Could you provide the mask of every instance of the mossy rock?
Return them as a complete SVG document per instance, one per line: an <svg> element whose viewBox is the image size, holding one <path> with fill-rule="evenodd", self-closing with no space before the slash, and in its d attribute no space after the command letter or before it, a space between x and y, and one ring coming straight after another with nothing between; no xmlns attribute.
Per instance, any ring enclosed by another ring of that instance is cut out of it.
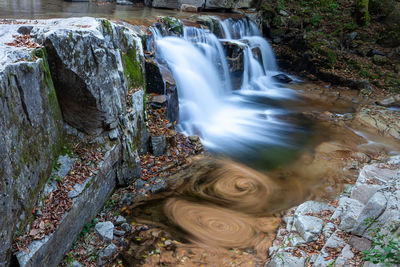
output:
<svg viewBox="0 0 400 267"><path fill-rule="evenodd" d="M193 15L195 16L191 16L189 19L197 23L205 26L213 33L218 37L221 38L223 37L222 34L220 26L219 21L217 18L217 17L206 15Z"/></svg>
<svg viewBox="0 0 400 267"><path fill-rule="evenodd" d="M357 23L362 26L366 25L368 24L370 19L369 8L369 1L367 0L357 0L356 3L356 15Z"/></svg>
<svg viewBox="0 0 400 267"><path fill-rule="evenodd" d="M167 27L169 32L181 35L183 34L182 28L182 24L180 20L175 17L169 16L165 16L167 17L162 17L161 20Z"/></svg>

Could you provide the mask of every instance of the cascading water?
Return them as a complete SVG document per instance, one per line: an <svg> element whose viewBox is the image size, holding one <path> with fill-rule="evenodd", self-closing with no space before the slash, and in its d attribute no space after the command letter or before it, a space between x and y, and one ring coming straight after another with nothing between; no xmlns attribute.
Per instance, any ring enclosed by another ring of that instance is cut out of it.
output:
<svg viewBox="0 0 400 267"><path fill-rule="evenodd" d="M284 146L291 146L290 142L286 136L295 128L289 124L276 117L286 113L277 103L279 99L293 97L293 92L283 87L273 80L273 75L278 74L276 63L272 50L267 41L263 39L254 23L246 19L238 20L229 19L220 22L223 38L219 39L209 30L183 26L183 37L170 36L162 37L156 28L152 28L153 34L156 41L156 58L166 62L175 80L178 89L179 99L179 118L177 129L187 135L199 135L206 148L235 157L244 157L254 154L255 150L273 145ZM228 63L221 42L239 45L243 50L243 63L242 82L240 90L233 91Z"/></svg>

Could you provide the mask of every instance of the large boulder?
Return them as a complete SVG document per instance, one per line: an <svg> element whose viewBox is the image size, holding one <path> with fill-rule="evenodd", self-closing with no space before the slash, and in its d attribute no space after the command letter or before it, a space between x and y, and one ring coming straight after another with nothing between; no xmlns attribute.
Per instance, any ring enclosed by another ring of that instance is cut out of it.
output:
<svg viewBox="0 0 400 267"><path fill-rule="evenodd" d="M121 184L129 184L141 174L138 153L146 151L148 137L144 115L144 59L141 40L133 30L102 19L86 18L72 18L37 21L27 21L3 25L0 29L0 153L1 159L0 168L0 266L8 265L13 239L26 231L27 223L32 220L32 210L36 206L59 156L69 143L70 138L66 138L65 129L77 139L86 138L106 147L112 142L112 158L99 167L107 172L100 173L94 182L87 183L83 188L74 188L74 194L68 194L74 203L69 213L51 236L45 237L39 250L31 251L39 261L42 254L55 243L60 244L46 260L50 262L57 262L86 222L93 217L114 187L117 181ZM66 229L71 229L71 236L65 237ZM93 203L87 202L88 195L95 199ZM77 216L80 211L85 215ZM62 238L66 242L59 242Z"/></svg>
<svg viewBox="0 0 400 267"><path fill-rule="evenodd" d="M132 32L126 28L113 24L106 20L97 20L93 18L84 18L79 20L80 26L75 19L55 20L53 27L35 28L30 33L45 45L49 55L49 64L57 94L65 121L72 126L89 134L99 134L116 128L119 123L119 116L125 107L125 99L129 88L142 86L144 81L141 60L141 40Z"/></svg>
<svg viewBox="0 0 400 267"><path fill-rule="evenodd" d="M222 0L224 1L216 0L144 0L145 5L150 6L157 8L179 9L183 5L190 5L196 7L208 9L222 9L245 8L250 8L252 1L250 0Z"/></svg>
<svg viewBox="0 0 400 267"><path fill-rule="evenodd" d="M242 8L250 8L251 6L252 1L250 0L206 0L205 4L205 8L210 9L223 9Z"/></svg>
<svg viewBox="0 0 400 267"><path fill-rule="evenodd" d="M5 266L10 258L11 245L14 235L19 233L25 229L27 220L31 218L33 206L38 199L38 192L42 189L52 170L52 161L55 160L63 145L62 118L46 59L45 49L18 48L4 45L2 41L12 42L11 34L17 29L11 25L7 26L3 25L0 29L0 36L7 37L0 42L0 156L0 260L0 266Z"/></svg>

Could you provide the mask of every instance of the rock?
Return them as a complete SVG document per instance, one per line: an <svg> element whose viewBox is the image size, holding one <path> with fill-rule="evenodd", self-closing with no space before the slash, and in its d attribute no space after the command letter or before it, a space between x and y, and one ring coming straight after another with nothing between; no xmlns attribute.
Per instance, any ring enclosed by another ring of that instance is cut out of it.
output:
<svg viewBox="0 0 400 267"><path fill-rule="evenodd" d="M327 241L324 246L321 250L318 256L313 265L314 266L318 267L323 266L330 266L334 261L330 256L329 258L329 254L328 250L332 248L333 248L340 251L346 244L345 241L338 236L339 231L336 231Z"/></svg>
<svg viewBox="0 0 400 267"><path fill-rule="evenodd" d="M277 252L266 265L263 266L268 267L280 267L299 266L304 266L305 264L305 257L299 257L293 256L291 252Z"/></svg>
<svg viewBox="0 0 400 267"><path fill-rule="evenodd" d="M166 139L167 138L163 135L161 136L153 136L151 137L151 141L152 151L153 155L157 157L162 155L165 153L167 144Z"/></svg>
<svg viewBox="0 0 400 267"><path fill-rule="evenodd" d="M207 28L219 38L223 38L223 32L221 29L220 25L219 18L215 16L205 15L194 15L188 18L190 19L190 20L198 24L206 26Z"/></svg>
<svg viewBox="0 0 400 267"><path fill-rule="evenodd" d="M71 246L76 239L78 235L82 230L84 224L90 222L93 218L100 210L105 200L112 192L116 185L116 172L115 167L118 162L121 151L119 146L115 145L104 156L104 160L99 165L99 172L85 188L84 194L79 194L76 198L72 199L72 205L64 215L54 232L40 240L36 240L28 245L29 250L24 250L17 253L17 258L20 266L30 267L37 266L57 266L64 256L66 252L70 250Z"/></svg>
<svg viewBox="0 0 400 267"><path fill-rule="evenodd" d="M373 62L377 65L385 65L388 61L387 57L385 56L378 55L374 55L372 58Z"/></svg>
<svg viewBox="0 0 400 267"><path fill-rule="evenodd" d="M168 120L171 122L175 123L178 121L179 115L179 102L178 91L176 87L176 85L173 85L169 86L167 82L168 103L167 112L167 114L166 115Z"/></svg>
<svg viewBox="0 0 400 267"><path fill-rule="evenodd" d="M332 216L331 219L335 219L340 218L341 220L339 227L341 229L345 231L351 231L356 223L357 219L361 212L364 207L364 205L355 199L344 197L339 200L338 206L336 210Z"/></svg>
<svg viewBox="0 0 400 267"><path fill-rule="evenodd" d="M162 107L167 105L167 96L163 95L155 95L157 96L153 96L150 101L150 104L152 108L156 108L157 109L162 108Z"/></svg>
<svg viewBox="0 0 400 267"><path fill-rule="evenodd" d="M151 0L153 1L149 1L151 6L157 8L162 8L175 9L179 9L181 5L181 1L179 0Z"/></svg>
<svg viewBox="0 0 400 267"><path fill-rule="evenodd" d="M76 261L74 261L67 266L69 267L83 267L83 266L80 262Z"/></svg>
<svg viewBox="0 0 400 267"><path fill-rule="evenodd" d="M133 2L126 0L116 0L116 3L120 5L133 5Z"/></svg>
<svg viewBox="0 0 400 267"><path fill-rule="evenodd" d="M244 51L245 47L244 46L237 43L233 43L228 41L221 41L221 44L224 50L228 64L229 71L231 74L231 82L234 90L240 89L240 88L242 84L243 75L242 75L244 68Z"/></svg>
<svg viewBox="0 0 400 267"><path fill-rule="evenodd" d="M159 64L157 62L150 60L146 60L145 62L146 78L146 93L154 93L159 95L163 95L164 93L164 81L160 68Z"/></svg>
<svg viewBox="0 0 400 267"><path fill-rule="evenodd" d="M114 232L114 236L116 236L121 237L125 235L127 233L125 231L121 230L114 229L113 234Z"/></svg>
<svg viewBox="0 0 400 267"><path fill-rule="evenodd" d="M296 233L292 233L289 237L288 240L290 240L290 246L295 247L306 243L306 242L301 236Z"/></svg>
<svg viewBox="0 0 400 267"><path fill-rule="evenodd" d="M333 223L329 222L327 222L322 231L323 235L327 238L328 238L336 231L336 227Z"/></svg>
<svg viewBox="0 0 400 267"><path fill-rule="evenodd" d="M110 242L113 240L113 234L114 226L112 222L108 221L104 222L100 222L96 224L94 228L97 234L98 234L100 238L109 243Z"/></svg>
<svg viewBox="0 0 400 267"><path fill-rule="evenodd" d="M57 100L50 73L47 69L47 59L42 49L31 49L23 47L14 47L4 44L13 41L12 35L18 35L17 31L22 25L4 25L0 26L0 134L0 220L0 266L7 266L11 256L12 241L14 234L17 230L23 232L27 223L32 217L32 213L27 211L32 211L39 197L38 192L42 191L50 175L53 161L57 160L58 154L53 148L60 146L64 130L62 124L62 115Z"/></svg>
<svg viewBox="0 0 400 267"><path fill-rule="evenodd" d="M363 125L373 129L379 134L385 136L391 136L395 138L400 139L400 124L396 123L399 119L399 114L393 111L388 110L382 107L376 106L372 106L370 107L366 107L362 108L355 118L359 122Z"/></svg>
<svg viewBox="0 0 400 267"><path fill-rule="evenodd" d="M317 214L323 211L324 210L328 210L332 211L336 210L331 206L326 203L322 202L312 201L306 201L297 207L294 213L294 216L297 217L301 215L312 214Z"/></svg>
<svg viewBox="0 0 400 267"><path fill-rule="evenodd" d="M385 56L387 55L383 52L379 50L375 49L371 49L366 55L366 56L371 57L376 56L374 55Z"/></svg>
<svg viewBox="0 0 400 267"><path fill-rule="evenodd" d="M126 103L125 95L130 87L142 86L144 80L142 76L143 55L140 38L132 31L127 28L113 24L104 19L82 18L79 22L90 27L76 29L77 20L71 19L65 19L57 21L58 25L52 29L33 30L32 34L45 45L49 56L49 66L62 110L64 119L72 126L89 134L98 134L106 130L111 130L118 126L119 116L122 112ZM126 53L131 59L127 59Z"/></svg>
<svg viewBox="0 0 400 267"><path fill-rule="evenodd" d="M182 4L180 8L182 11L187 12L197 12L198 8L195 6L186 4Z"/></svg>
<svg viewBox="0 0 400 267"><path fill-rule="evenodd" d="M208 9L218 9L222 8L224 9L243 8L250 8L251 6L251 0L226 0L222 1L218 0L206 0L205 3L205 8Z"/></svg>
<svg viewBox="0 0 400 267"><path fill-rule="evenodd" d="M62 155L58 157L57 163L59 166L59 168L56 174L59 177L64 178L72 168L74 166L75 160L76 159L70 158L68 154L67 154L63 156Z"/></svg>
<svg viewBox="0 0 400 267"><path fill-rule="evenodd" d="M382 187L378 185L364 184L358 183L353 189L351 195L352 198L357 200L361 202L362 203L367 203L370 197L376 193L376 192Z"/></svg>
<svg viewBox="0 0 400 267"><path fill-rule="evenodd" d="M363 167L363 168L360 172L359 176L355 185L352 190L351 197L359 201L364 204L366 204L372 196L388 182L396 178L397 176L397 170L388 168L381 168L381 164L371 164Z"/></svg>
<svg viewBox="0 0 400 267"><path fill-rule="evenodd" d="M128 206L132 204L132 196L133 198L132 194L125 193L122 197L120 201L120 205L126 205Z"/></svg>
<svg viewBox="0 0 400 267"><path fill-rule="evenodd" d="M373 196L366 204L357 219L357 221L354 226L354 229L352 230L352 234L360 236L362 236L365 231L368 227L368 226L365 222L365 220L370 219L375 219L379 217L384 211L386 208L387 201L385 195L381 192L376 192Z"/></svg>
<svg viewBox="0 0 400 267"><path fill-rule="evenodd" d="M335 263L335 265L340 266L349 266L350 264L350 260L352 260L354 256L354 254L351 250L351 247L348 245L346 245L343 249L340 255L336 260Z"/></svg>
<svg viewBox="0 0 400 267"><path fill-rule="evenodd" d="M121 226L121 227L124 231L129 233L130 231L131 233L132 227L127 223L123 223Z"/></svg>
<svg viewBox="0 0 400 267"><path fill-rule="evenodd" d="M33 28L33 26L22 26L18 28L17 32L23 35L30 35L31 32Z"/></svg>
<svg viewBox="0 0 400 267"><path fill-rule="evenodd" d="M117 140L119 136L119 132L118 129L114 129L110 131L109 134L109 138L112 142L113 141Z"/></svg>
<svg viewBox="0 0 400 267"><path fill-rule="evenodd" d="M318 235L321 231L323 226L323 221L320 219L316 217L311 216L299 215L296 219L295 217L294 225L301 236L306 242L309 242L314 241L318 239Z"/></svg>
<svg viewBox="0 0 400 267"><path fill-rule="evenodd" d="M355 249L359 250L357 251L369 250L371 247L371 241L367 239L362 237L352 236L351 237L348 242L349 245Z"/></svg>
<svg viewBox="0 0 400 267"><path fill-rule="evenodd" d="M110 258L117 252L118 248L112 243L106 247L101 250L98 255L99 257L99 265L103 265L105 263L104 260L106 260Z"/></svg>
<svg viewBox="0 0 400 267"><path fill-rule="evenodd" d="M285 74L279 74L272 77L277 81L281 83L289 83L293 81L290 77Z"/></svg>
<svg viewBox="0 0 400 267"><path fill-rule="evenodd" d="M77 183L74 185L72 190L68 192L68 197L71 198L75 198L81 194L84 190L86 188L87 184L91 182L91 178L89 178L83 183Z"/></svg>
<svg viewBox="0 0 400 267"><path fill-rule="evenodd" d="M120 215L119 215L115 217L114 218L114 222L116 226L119 226L123 224L124 223L126 223L126 218Z"/></svg>
<svg viewBox="0 0 400 267"><path fill-rule="evenodd" d="M395 95L377 102L379 105L387 107L400 107L400 95Z"/></svg>
<svg viewBox="0 0 400 267"><path fill-rule="evenodd" d="M151 185L150 190L151 193L154 194L159 192L164 191L167 186L167 184L164 179L155 177L153 180L155 181L155 183Z"/></svg>

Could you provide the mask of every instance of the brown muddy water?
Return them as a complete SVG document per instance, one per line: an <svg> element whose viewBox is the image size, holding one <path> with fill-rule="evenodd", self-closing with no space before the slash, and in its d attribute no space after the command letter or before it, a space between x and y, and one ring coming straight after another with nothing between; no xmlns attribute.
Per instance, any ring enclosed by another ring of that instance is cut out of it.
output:
<svg viewBox="0 0 400 267"><path fill-rule="evenodd" d="M274 157L279 158L279 164L272 167L268 163L264 166L251 164L246 165L225 157L206 156L195 161L191 167L170 178L168 182L171 187L163 196L142 205L132 207L131 222L149 224L169 232L176 239L182 242L194 244L197 248L226 251L228 249L252 249L257 257L265 259L267 250L274 238L282 212L309 199L331 201L342 189L344 184L354 183L363 164L375 160L379 160L391 154L399 154L400 144L394 139L383 137L372 130L359 125L353 117L365 99L359 98L356 92L348 91L338 94L313 84L297 84L293 86L300 94L300 100L296 105L292 104L290 108L303 115L305 119L312 121L307 143L293 152L275 150L274 154L265 158ZM214 258L208 258L210 264L218 265ZM134 257L126 256L132 262Z"/></svg>

